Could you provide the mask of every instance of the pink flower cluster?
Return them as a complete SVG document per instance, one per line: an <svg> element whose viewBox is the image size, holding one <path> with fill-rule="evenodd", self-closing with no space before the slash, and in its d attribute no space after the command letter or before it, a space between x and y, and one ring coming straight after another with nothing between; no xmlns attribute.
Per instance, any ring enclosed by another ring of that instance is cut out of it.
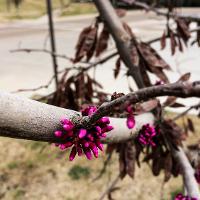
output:
<svg viewBox="0 0 200 200"><path fill-rule="evenodd" d="M198 169L196 170L194 175L196 180L199 185L200 183L200 169Z"/></svg>
<svg viewBox="0 0 200 200"><path fill-rule="evenodd" d="M101 138L105 138L106 136L106 132L112 131L113 127L109 125L110 121L108 117L102 117L101 119L97 121L95 125L92 128L88 129L80 128L82 129L77 129L71 121L65 118L61 119L61 123L63 128L63 130L58 130L54 132L55 136L60 138L66 141L62 144L55 144L62 150L72 147L69 158L70 161L74 160L75 157L78 153L78 156L85 154L86 158L90 160L92 159L92 153L97 159L98 155L98 149L102 151L103 151L103 145L100 140ZM96 112L97 108L94 106L90 106L85 109L81 111L83 117L84 116L89 116Z"/></svg>
<svg viewBox="0 0 200 200"><path fill-rule="evenodd" d="M126 123L128 128L130 129L134 128L135 124L135 119L133 114L133 110L132 110L131 106L129 106L126 108L127 114L128 112L127 119Z"/></svg>
<svg viewBox="0 0 200 200"><path fill-rule="evenodd" d="M138 137L138 141L143 145L149 145L154 146L156 145L153 140L154 138L157 134L154 126L150 126L150 124L145 124L145 126L144 124L139 132Z"/></svg>
<svg viewBox="0 0 200 200"><path fill-rule="evenodd" d="M185 196L181 194L177 194L174 200L199 200L197 198L193 198L188 196Z"/></svg>

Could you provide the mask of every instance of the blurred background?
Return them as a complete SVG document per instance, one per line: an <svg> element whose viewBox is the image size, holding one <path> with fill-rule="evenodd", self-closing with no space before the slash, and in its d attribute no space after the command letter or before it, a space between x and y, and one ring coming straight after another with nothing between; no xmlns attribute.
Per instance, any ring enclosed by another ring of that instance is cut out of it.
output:
<svg viewBox="0 0 200 200"><path fill-rule="evenodd" d="M11 199L49 200L53 199L64 200L89 200L98 199L110 183L118 173L118 157L114 154L114 159L110 162L105 173L98 180L94 181L95 177L100 173L103 163L106 159L106 155L102 155L98 160L88 161L83 158L77 159L73 162L68 162L68 152L61 152L52 145L40 142L22 141L5 138L0 138L0 199L10 200ZM52 59L51 54L43 52L46 50L51 50L46 0L0 0L0 91L15 92L20 89L32 89L46 85L53 74ZM54 24L56 52L60 55L64 55L69 58L73 58L75 53L75 47L80 33L83 28L89 26L97 15L97 11L92 1L64 0L52 0L52 12ZM127 177L117 185L116 190L113 194L114 199L123 200L150 199L148 200L166 199L170 199L176 191L181 191L181 178L172 179L164 185L162 184L163 174L157 177L153 177L151 170L148 165L142 165L141 169L137 168L134 180ZM115 0L110 0L115 7L127 9L127 15L122 19L129 24L138 38L147 41L162 35L164 29L166 24L166 19L161 16L157 16L153 13L144 11L131 6L123 2ZM195 45L185 49L183 53L177 52L172 58L169 46L162 52L159 42L152 45L172 67L172 71L167 72L169 78L171 82L177 81L181 74L191 72L191 80L198 80L200 75L199 63L200 63L199 48ZM133 81L125 76L126 69L124 65L116 81L112 75L115 67L116 58L113 59L101 66L90 70L89 74L96 77L103 87L102 91L112 94L114 91L119 92L128 93L130 84L134 89L135 85ZM177 12L181 13L196 14L200 12L200 0L181 0L177 2ZM56 88L53 82L48 88L43 88L37 91L33 90L17 93L21 96L32 97L46 95L50 93ZM56 60L60 71L66 68L73 67L69 59L63 59L62 56ZM110 40L108 49L105 55L115 51L115 46L114 41ZM198 101L194 97L193 99L179 101L188 106ZM166 0L154 1L160 8L166 4ZM192 135L189 142L192 142L198 139L198 135ZM169 115L173 116L178 109L169 110ZM198 124L197 118L191 115L191 118ZM196 126L196 132L200 131L200 126ZM191 24L191 28L195 28L196 24ZM101 58L96 58L91 62L95 62ZM31 51L26 49L33 49L36 51ZM155 81L158 79L151 77Z"/></svg>

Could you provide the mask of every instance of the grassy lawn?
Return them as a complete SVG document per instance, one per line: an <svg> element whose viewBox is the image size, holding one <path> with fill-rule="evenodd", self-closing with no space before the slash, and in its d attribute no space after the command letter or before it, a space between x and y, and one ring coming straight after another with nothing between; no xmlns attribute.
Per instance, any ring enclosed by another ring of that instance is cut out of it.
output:
<svg viewBox="0 0 200 200"><path fill-rule="evenodd" d="M9 11L8 10L6 4L6 0L0 0L0 21L6 21L18 19L32 19L40 17L46 13L46 7L45 0L23 0L23 1L18 10L12 5ZM52 1L53 5L53 8L58 10L58 15L63 16L73 15L84 14L92 13L96 12L95 6L93 4L89 3L70 3L69 5L69 0L63 0L63 1L66 6L65 7L61 7L60 0L54 0Z"/></svg>
<svg viewBox="0 0 200 200"><path fill-rule="evenodd" d="M68 7L64 8L61 12L61 16L77 15L82 14L96 13L97 11L94 5L95 4L87 3L73 3Z"/></svg>

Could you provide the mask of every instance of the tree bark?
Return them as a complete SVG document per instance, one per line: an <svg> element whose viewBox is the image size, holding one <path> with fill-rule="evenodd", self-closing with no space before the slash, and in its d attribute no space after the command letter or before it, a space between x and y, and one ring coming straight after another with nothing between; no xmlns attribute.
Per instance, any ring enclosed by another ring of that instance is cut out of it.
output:
<svg viewBox="0 0 200 200"><path fill-rule="evenodd" d="M181 167L181 172L183 176L184 185L186 189L187 193L188 196L191 197L195 198L200 199L200 197L199 188L196 180L195 179L194 174L194 170L191 165L188 159L185 154L185 153L181 147L179 147L179 150L173 150L173 155L174 157L180 165Z"/></svg>
<svg viewBox="0 0 200 200"><path fill-rule="evenodd" d="M122 23L116 13L114 9L109 0L94 0L94 2L99 12L101 17L107 26L116 43L117 48L119 52L121 58L129 70L129 74L132 76L136 83L138 87L139 88L143 88L144 86L140 72L139 66L134 66L131 57L130 51L131 43L131 39L127 32L125 30Z"/></svg>
<svg viewBox="0 0 200 200"><path fill-rule="evenodd" d="M20 97L16 95L2 92L0 94L0 136L22 139L26 139L31 140L49 142L61 142L54 135L54 131L61 128L60 121L61 117L65 117L71 120L76 124L80 116L78 112L49 105L32 100ZM126 126L126 119L122 118L110 118L111 122L115 129L109 132L104 142L109 143L114 143L123 141L129 139L135 135L142 126L143 124L148 123L153 124L154 118L151 113L146 113L136 117L136 126L130 131Z"/></svg>

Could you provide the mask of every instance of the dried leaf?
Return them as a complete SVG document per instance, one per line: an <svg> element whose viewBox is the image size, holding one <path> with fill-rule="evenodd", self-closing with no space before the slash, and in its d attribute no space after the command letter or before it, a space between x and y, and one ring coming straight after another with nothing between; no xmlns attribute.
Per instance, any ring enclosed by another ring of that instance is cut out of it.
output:
<svg viewBox="0 0 200 200"><path fill-rule="evenodd" d="M150 65L150 70L154 67L166 69L170 69L170 67L161 57L149 44L142 42L139 45L138 43L138 48L140 53L143 58L148 64L149 67Z"/></svg>
<svg viewBox="0 0 200 200"><path fill-rule="evenodd" d="M128 23L123 22L123 26L125 30L131 37L131 38L135 38L134 32L133 34L131 27L127 24Z"/></svg>
<svg viewBox="0 0 200 200"><path fill-rule="evenodd" d="M114 74L115 80L118 76L120 71L121 65L121 61L120 57L119 57L116 62L115 71L114 69Z"/></svg>
<svg viewBox="0 0 200 200"><path fill-rule="evenodd" d="M163 104L164 107L170 106L174 104L177 98L178 97L173 96L169 96L169 98L168 96L166 100Z"/></svg>
<svg viewBox="0 0 200 200"><path fill-rule="evenodd" d="M146 87L151 86L152 85L148 74L147 72L147 68L144 60L142 59L140 59L140 64L139 64L142 77L144 83Z"/></svg>
<svg viewBox="0 0 200 200"><path fill-rule="evenodd" d="M172 171L171 171L174 177L177 177L180 173L180 168L181 170L179 163L175 160L174 159L172 156L172 164L173 162L172 167Z"/></svg>
<svg viewBox="0 0 200 200"><path fill-rule="evenodd" d="M74 82L76 90L76 99L83 99L84 96L85 82L84 74L82 73L81 73L77 75Z"/></svg>
<svg viewBox="0 0 200 200"><path fill-rule="evenodd" d="M166 32L164 31L160 41L161 43L161 49L163 50L166 46Z"/></svg>
<svg viewBox="0 0 200 200"><path fill-rule="evenodd" d="M136 151L134 146L132 142L128 142L126 148L125 156L126 164L126 171L128 175L132 178L134 178L135 166L135 161Z"/></svg>
<svg viewBox="0 0 200 200"><path fill-rule="evenodd" d="M154 176L158 176L159 175L162 168L162 158L160 157L158 157L158 155L155 157L154 157L152 165L152 171Z"/></svg>
<svg viewBox="0 0 200 200"><path fill-rule="evenodd" d="M161 127L161 130L167 139L173 146L173 147L177 149L177 146L181 146L182 144L182 139L183 141L186 137L186 134L174 121L170 120L164 120Z"/></svg>
<svg viewBox="0 0 200 200"><path fill-rule="evenodd" d="M135 165L136 155L136 151L135 147L131 141L130 141L123 144L121 144L119 149L120 151L119 156L119 160L120 168L119 166L120 172L120 176L122 180L126 175L127 174L132 178L134 177Z"/></svg>
<svg viewBox="0 0 200 200"><path fill-rule="evenodd" d="M154 73L160 80L161 80L166 83L169 83L169 81L166 75L161 68L152 67L151 69L153 74Z"/></svg>
<svg viewBox="0 0 200 200"><path fill-rule="evenodd" d="M172 161L172 156L170 152L169 151L165 157L164 168L165 177L164 180L165 182L169 181L170 177L171 177L172 165L173 164Z"/></svg>
<svg viewBox="0 0 200 200"><path fill-rule="evenodd" d="M147 102L141 103L136 105L134 110L134 114L140 114L152 111L154 109L158 106L159 101L156 99L152 99L154 100L145 101Z"/></svg>
<svg viewBox="0 0 200 200"><path fill-rule="evenodd" d="M181 39L178 37L178 43L179 51L182 52L183 52L183 47Z"/></svg>
<svg viewBox="0 0 200 200"><path fill-rule="evenodd" d="M136 154L136 161L139 168L140 166L140 156L143 149L143 148L139 143L135 142Z"/></svg>
<svg viewBox="0 0 200 200"><path fill-rule="evenodd" d="M108 45L109 36L109 32L106 27L105 24L102 31L100 34L97 44L96 50L96 54L95 56L97 57L101 54L107 49Z"/></svg>
<svg viewBox="0 0 200 200"><path fill-rule="evenodd" d="M93 93L94 93L92 80L89 76L88 74L87 76L86 89L87 89L85 95L85 99L90 102L92 102Z"/></svg>
<svg viewBox="0 0 200 200"><path fill-rule="evenodd" d="M189 39L191 35L190 33L188 24L187 24L186 20L178 18L179 19L176 19L177 26L177 30L178 36L179 34L185 43L186 45L187 43L187 42Z"/></svg>
<svg viewBox="0 0 200 200"><path fill-rule="evenodd" d="M187 118L188 126L189 130L194 133L195 131L194 124L193 126L193 121L189 118Z"/></svg>
<svg viewBox="0 0 200 200"><path fill-rule="evenodd" d="M137 49L135 45L135 44L132 43L130 51L131 57L132 62L134 66L139 66L139 57Z"/></svg>
<svg viewBox="0 0 200 200"><path fill-rule="evenodd" d="M123 17L126 15L126 10L124 9L115 9L116 13L117 13L118 17L122 18Z"/></svg>
<svg viewBox="0 0 200 200"><path fill-rule="evenodd" d="M86 56L88 62L92 56L93 56L96 45L97 35L98 27L97 22L93 28L92 26L84 28L82 32L80 34L78 42L76 46L76 52L75 56L74 63L78 62L83 58Z"/></svg>
<svg viewBox="0 0 200 200"><path fill-rule="evenodd" d="M189 73L185 73L185 74L181 76L177 82L184 82L189 80L191 76L191 75L190 71Z"/></svg>
<svg viewBox="0 0 200 200"><path fill-rule="evenodd" d="M197 31L197 35L196 37L197 39L196 38L198 46L200 47L200 30ZM199 27L200 26L200 22L197 22L197 27Z"/></svg>
<svg viewBox="0 0 200 200"><path fill-rule="evenodd" d="M170 36L171 50L171 54L174 55L175 53L177 44L175 36L172 30L170 30Z"/></svg>
<svg viewBox="0 0 200 200"><path fill-rule="evenodd" d="M177 102L176 102L171 105L168 106L175 108L185 107L185 105Z"/></svg>

